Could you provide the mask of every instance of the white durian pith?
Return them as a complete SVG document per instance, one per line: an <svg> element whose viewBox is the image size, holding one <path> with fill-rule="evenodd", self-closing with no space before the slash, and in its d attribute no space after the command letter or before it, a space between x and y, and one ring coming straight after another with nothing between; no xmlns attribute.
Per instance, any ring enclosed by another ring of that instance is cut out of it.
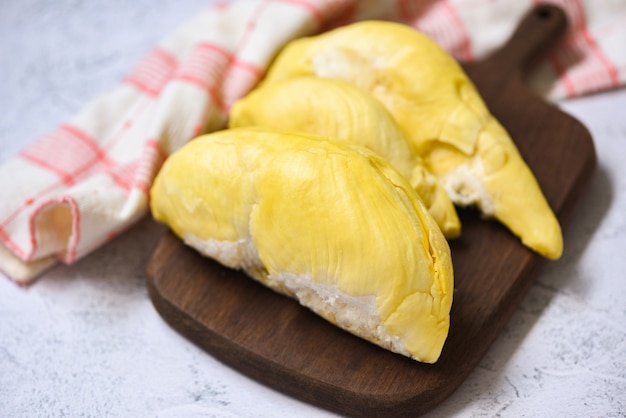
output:
<svg viewBox="0 0 626 418"><path fill-rule="evenodd" d="M309 275L300 275L278 272L271 274L259 274L259 270L263 264L256 253L251 242L242 240L235 242L209 240L205 241L190 233L186 233L183 238L185 243L191 246L206 256L214 259L227 267L243 269L249 275L276 291L285 295L296 299L303 305L327 320L356 335L373 342L388 350L408 356L412 355L404 347L401 337L390 335L382 324L376 308L376 295L353 296L342 291L336 286L316 282L314 278Z"/></svg>

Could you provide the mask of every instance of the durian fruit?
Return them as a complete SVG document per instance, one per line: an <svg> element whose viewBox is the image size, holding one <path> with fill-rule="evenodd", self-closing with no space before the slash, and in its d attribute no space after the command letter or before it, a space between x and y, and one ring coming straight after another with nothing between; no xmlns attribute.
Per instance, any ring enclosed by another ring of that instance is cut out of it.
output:
<svg viewBox="0 0 626 418"><path fill-rule="evenodd" d="M415 189L447 238L454 238L460 235L461 225L454 205L443 188L432 174L426 170L423 163L384 106L369 94L342 80L313 77L297 77L279 81L256 89L233 105L230 112L229 127L261 126L274 129L315 134L365 146L388 160L399 173L406 177Z"/></svg>
<svg viewBox="0 0 626 418"><path fill-rule="evenodd" d="M386 160L364 147L300 134L284 133L258 128L240 128L221 131L196 138L168 157L151 188L151 208L154 218L165 223L191 247L229 267L243 270L250 276L276 291L292 297L327 320L352 333L387 349L423 362L433 363L438 359L448 333L453 290L453 271L449 246L444 236L412 187Z"/></svg>
<svg viewBox="0 0 626 418"><path fill-rule="evenodd" d="M384 104L431 171L445 188L453 202L462 206L475 206L487 217L494 217L508 227L526 246L551 259L560 257L563 245L560 225L544 196L537 181L506 131L490 113L473 84L456 61L428 37L408 26L397 23L378 21L365 21L346 26L315 36L294 40L281 51L270 68L264 82L268 84L290 77L311 75L320 77L343 79L368 92Z"/></svg>

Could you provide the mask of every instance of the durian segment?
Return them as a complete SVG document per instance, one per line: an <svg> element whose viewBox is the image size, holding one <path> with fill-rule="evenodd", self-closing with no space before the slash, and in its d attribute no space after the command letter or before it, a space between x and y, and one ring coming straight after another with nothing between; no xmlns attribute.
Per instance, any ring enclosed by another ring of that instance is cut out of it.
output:
<svg viewBox="0 0 626 418"><path fill-rule="evenodd" d="M151 210L156 219L169 225L175 233L202 253L230 267L243 269L251 276L275 290L294 298L327 320L369 341L422 362L436 362L448 334L453 288L453 272L449 247L444 236L412 187L386 160L364 147L292 133L279 133L259 128L238 128L197 137L167 159L151 188Z"/></svg>
<svg viewBox="0 0 626 418"><path fill-rule="evenodd" d="M444 189L437 181L435 177L426 170L423 163L384 106L369 94L342 80L313 77L297 77L279 81L256 89L233 105L230 112L229 127L260 126L285 131L304 132L333 138L365 146L390 161L393 167L410 181L447 238L455 238L460 235L461 225L455 207Z"/></svg>
<svg viewBox="0 0 626 418"><path fill-rule="evenodd" d="M345 80L372 94L385 105L424 160L448 191L452 200L459 205L475 205L486 215L494 216L518 236L525 245L551 259L560 257L563 245L560 225L544 196L533 174L520 155L510 137L490 113L473 84L456 61L428 37L408 26L392 22L366 21L342 27L314 37L303 38L293 41L284 48L270 68L264 83L268 84L286 78L309 75ZM522 190L524 195L512 196Z"/></svg>

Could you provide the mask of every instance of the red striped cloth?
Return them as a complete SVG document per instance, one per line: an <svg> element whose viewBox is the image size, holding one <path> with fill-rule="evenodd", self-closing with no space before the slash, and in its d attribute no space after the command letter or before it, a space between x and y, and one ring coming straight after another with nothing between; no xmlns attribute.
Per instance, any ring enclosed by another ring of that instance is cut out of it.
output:
<svg viewBox="0 0 626 418"><path fill-rule="evenodd" d="M232 103L251 90L263 76L272 58L288 41L363 19L383 19L404 22L429 35L456 58L463 61L480 59L502 44L512 32L519 20L537 0L300 0L238 0L216 3L192 19L151 51L135 66L114 90L94 100L73 118L37 140L0 166L3 194L0 204L0 270L19 283L27 283L58 260L71 263L113 237L146 213L150 184L166 156L196 135L224 127ZM622 0L550 0L565 9L570 21L569 32L550 57L538 66L528 83L539 93L551 101L623 86L626 77L626 3Z"/></svg>

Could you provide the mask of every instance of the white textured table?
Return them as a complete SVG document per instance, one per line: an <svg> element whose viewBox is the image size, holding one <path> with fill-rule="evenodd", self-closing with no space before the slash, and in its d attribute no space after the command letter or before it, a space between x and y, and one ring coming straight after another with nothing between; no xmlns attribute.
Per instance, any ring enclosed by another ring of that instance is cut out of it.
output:
<svg viewBox="0 0 626 418"><path fill-rule="evenodd" d="M144 268L152 246L164 229L146 219L112 242L73 265L53 268L31 288L20 288L0 276L0 416L97 416L322 417L334 415L290 398L261 385L224 366L170 329L152 308L144 283ZM565 234L566 249L561 261L549 263L497 342L462 387L429 416L490 416L613 417L626 415L626 173L626 90L561 103L564 108L585 123L592 133L598 150L599 168L591 189ZM153 44L208 3L195 0L79 2L75 1L3 0L0 7L0 162L73 114L88 100L114 85Z"/></svg>

